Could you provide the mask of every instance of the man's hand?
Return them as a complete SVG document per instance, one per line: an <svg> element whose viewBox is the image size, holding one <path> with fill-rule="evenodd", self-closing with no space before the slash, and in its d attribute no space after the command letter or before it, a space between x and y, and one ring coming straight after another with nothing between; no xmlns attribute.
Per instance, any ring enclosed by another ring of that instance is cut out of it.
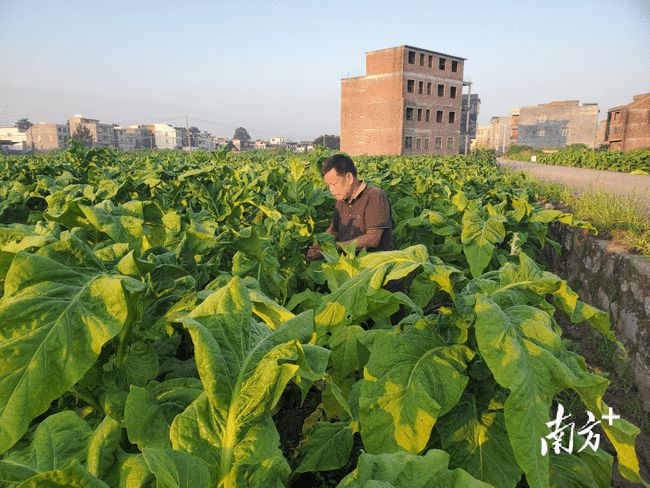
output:
<svg viewBox="0 0 650 488"><path fill-rule="evenodd" d="M310 246L306 254L307 259L312 260L324 258L321 252L320 248L317 244L315 245Z"/></svg>

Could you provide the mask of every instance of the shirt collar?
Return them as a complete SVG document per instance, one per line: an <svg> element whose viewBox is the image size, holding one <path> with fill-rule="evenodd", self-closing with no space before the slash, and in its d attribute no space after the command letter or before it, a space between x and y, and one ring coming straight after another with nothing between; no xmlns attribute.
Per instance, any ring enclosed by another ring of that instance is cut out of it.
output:
<svg viewBox="0 0 650 488"><path fill-rule="evenodd" d="M346 200L346 203L350 204L358 198L363 191L367 186L365 182L366 181L361 181L361 183L359 187L353 196L348 200Z"/></svg>

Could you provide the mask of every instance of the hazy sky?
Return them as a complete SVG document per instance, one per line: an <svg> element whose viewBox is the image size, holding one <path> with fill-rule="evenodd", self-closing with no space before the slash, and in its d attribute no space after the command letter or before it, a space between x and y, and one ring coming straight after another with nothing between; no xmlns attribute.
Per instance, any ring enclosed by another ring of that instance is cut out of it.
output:
<svg viewBox="0 0 650 488"><path fill-rule="evenodd" d="M366 51L406 44L466 58L465 75L482 100L479 122L484 125L492 116L507 114L511 108L565 99L600 103L601 116L611 107L629 102L634 94L650 91L650 0L474 1L270 1L265 2L169 1L82 1L32 0L28 2L0 0L0 124L12 124L17 118L62 123L74 113L120 124L158 122L184 125L187 114L191 125L230 138L237 126L245 126L254 139L282 135L295 139L312 139L323 133L339 133L340 78L364 73Z"/></svg>

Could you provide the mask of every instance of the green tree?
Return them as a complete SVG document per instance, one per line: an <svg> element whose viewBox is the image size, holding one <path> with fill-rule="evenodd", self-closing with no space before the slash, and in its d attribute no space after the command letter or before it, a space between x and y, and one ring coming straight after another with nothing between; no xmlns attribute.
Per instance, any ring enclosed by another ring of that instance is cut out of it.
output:
<svg viewBox="0 0 650 488"><path fill-rule="evenodd" d="M77 141L80 144L87 147L92 147L93 143L92 133L90 131L87 126L79 124L71 136L71 140Z"/></svg>
<svg viewBox="0 0 650 488"><path fill-rule="evenodd" d="M235 131L234 136L233 134L233 139L238 139L242 141L250 141L251 137L247 131L244 127L238 127Z"/></svg>
<svg viewBox="0 0 650 488"><path fill-rule="evenodd" d="M333 135L322 135L318 137L313 141L313 145L319 145L329 149L340 150L340 137Z"/></svg>
<svg viewBox="0 0 650 488"><path fill-rule="evenodd" d="M22 118L18 120L17 120L15 124L15 127L19 129L22 132L26 132L33 124L26 118Z"/></svg>

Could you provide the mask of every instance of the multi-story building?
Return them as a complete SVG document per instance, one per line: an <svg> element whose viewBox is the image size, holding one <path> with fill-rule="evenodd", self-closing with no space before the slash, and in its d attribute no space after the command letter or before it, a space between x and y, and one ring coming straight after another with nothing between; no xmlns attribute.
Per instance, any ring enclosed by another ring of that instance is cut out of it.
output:
<svg viewBox="0 0 650 488"><path fill-rule="evenodd" d="M609 144L610 150L623 151L627 151L640 148L650 147L650 92L633 96L633 101L629 104L612 108L608 110L605 134L605 141Z"/></svg>
<svg viewBox="0 0 650 488"><path fill-rule="evenodd" d="M11 151L22 151L28 148L27 134L16 127L0 127L0 145L4 148L6 148Z"/></svg>
<svg viewBox="0 0 650 488"><path fill-rule="evenodd" d="M459 146L464 58L409 46L400 46L366 53L366 75L341 79L341 150L353 155L366 154L457 154Z"/></svg>
<svg viewBox="0 0 650 488"><path fill-rule="evenodd" d="M476 147L485 147L494 149L498 154L502 154L506 152L510 146L511 127L510 123L511 119L508 115L503 117L492 117L488 126L478 128L477 134Z"/></svg>
<svg viewBox="0 0 650 488"><path fill-rule="evenodd" d="M460 134L459 151L461 154L465 154L467 149L466 145L466 141L469 141L471 147L471 141L476 139L477 127L477 119L480 108L480 100L477 94L463 94L462 97L461 116L460 121ZM468 116L468 105L469 107L469 119Z"/></svg>
<svg viewBox="0 0 650 488"><path fill-rule="evenodd" d="M125 151L129 151L141 149L151 149L155 146L153 134L145 127L137 125L131 125L124 127L119 126L114 128L118 148Z"/></svg>
<svg viewBox="0 0 650 488"><path fill-rule="evenodd" d="M285 137L275 136L270 138L269 143L271 145L282 145L286 143L287 142L287 138Z"/></svg>
<svg viewBox="0 0 650 488"><path fill-rule="evenodd" d="M153 123L141 126L148 129L153 136L154 148L163 149L174 149L182 146L182 139L179 145L179 140L181 137L173 127L167 124L163 124Z"/></svg>
<svg viewBox="0 0 650 488"><path fill-rule="evenodd" d="M599 108L597 103L584 103L580 105L578 100L569 100L567 101L556 101L541 105L519 108L516 130L517 136L517 143L535 148L551 148L564 147L571 144L581 143L593 148L596 143L596 135L598 120Z"/></svg>
<svg viewBox="0 0 650 488"><path fill-rule="evenodd" d="M86 127L90 132L92 138L92 142L94 146L109 148L113 147L117 147L115 135L114 126L110 124L101 124L98 119L92 119L86 118L80 115L73 115L68 121L69 128L71 136L73 137L79 126Z"/></svg>
<svg viewBox="0 0 650 488"><path fill-rule="evenodd" d="M49 123L39 123L30 127L27 132L27 144L30 149L38 151L48 151L60 149L65 147L70 136L70 131L68 125Z"/></svg>

